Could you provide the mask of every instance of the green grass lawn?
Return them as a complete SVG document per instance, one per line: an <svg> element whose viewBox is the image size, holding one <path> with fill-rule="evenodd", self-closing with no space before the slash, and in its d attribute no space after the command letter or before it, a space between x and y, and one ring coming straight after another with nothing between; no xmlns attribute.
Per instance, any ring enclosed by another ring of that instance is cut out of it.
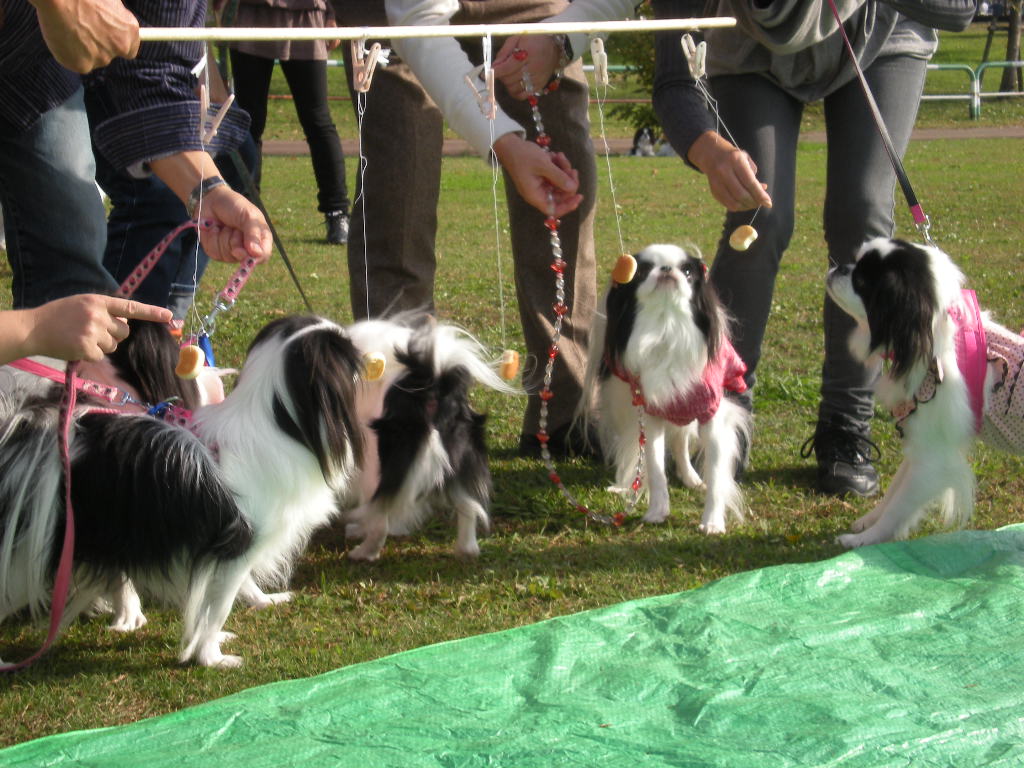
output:
<svg viewBox="0 0 1024 768"><path fill-rule="evenodd" d="M822 280L826 267L820 222L825 146L807 143L800 148L797 229L778 281L757 393L752 465L743 484L750 510L748 520L719 538L698 533L701 499L681 486L672 490L673 517L662 527L629 523L620 530L587 523L551 486L541 463L514 457L523 399L479 392L476 405L487 412L494 481L493 528L476 563L462 563L450 554L455 530L441 519L413 537L390 539L379 564L350 564L340 530L323 530L299 563L292 581L295 602L264 611L237 608L225 627L239 635L229 648L247 662L240 671L219 671L176 665L180 620L176 612L148 605L149 625L129 636L108 632L103 618L77 622L42 661L3 682L0 691L0 746L66 730L114 725L178 709L263 683L306 676L430 643L507 628L633 598L691 589L723 576L760 567L828 558L840 552L834 541L872 502L827 499L812 492L813 462L799 458L800 445L813 429L820 369ZM1024 325L1021 167L1024 139L914 141L905 161L933 227L933 235L961 266L986 307L1012 329ZM446 158L439 218L437 303L440 315L471 330L496 353L520 339L505 223L496 249L491 172L476 158ZM610 161L627 249L635 250L650 242L690 240L710 254L718 236L721 212L707 193L703 179L676 159L615 157ZM344 250L324 244L308 157L271 157L264 169L264 199L316 310L345 323L350 317ZM264 322L304 308L279 258L257 270L233 311L222 319L214 339L220 365L239 366L246 345ZM974 456L979 498L971 527L989 529L1024 519L1021 460L979 448ZM579 459L560 466L562 477L593 508L614 508L608 469ZM11 620L0 627L0 656L21 659L39 646L42 630ZM606 184L600 190L597 237L604 276L620 251ZM884 456L879 467L886 483L899 463L899 447L891 423L881 415L874 430ZM204 312L231 271L224 264L211 266L197 301ZM290 112L275 119L273 135L283 137L296 130ZM903 204L898 205L900 235L915 236ZM1020 100L1010 105L1004 124L1021 124ZM920 534L936 531L930 522Z"/></svg>

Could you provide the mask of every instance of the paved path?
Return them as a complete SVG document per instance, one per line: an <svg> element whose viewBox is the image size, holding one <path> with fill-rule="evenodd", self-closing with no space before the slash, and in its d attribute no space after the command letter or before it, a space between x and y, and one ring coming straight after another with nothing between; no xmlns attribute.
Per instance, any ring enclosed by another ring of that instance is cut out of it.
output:
<svg viewBox="0 0 1024 768"><path fill-rule="evenodd" d="M975 126L960 128L921 128L915 130L912 138L916 140L926 140L960 138L988 139L999 138L1024 138L1024 125L1020 126ZM263 148L266 155L301 155L308 154L308 147L305 141L266 141ZM444 143L443 153L447 156L459 156L472 154L466 142L460 139L447 139ZM627 153L632 144L631 139L625 138L609 138L608 143L612 154L619 155ZM342 143L345 156L352 157L358 155L358 140L343 138ZM825 142L825 135L823 131L814 131L803 135L801 140L811 142ZM598 151L603 153L604 147L600 138L595 137L594 144Z"/></svg>

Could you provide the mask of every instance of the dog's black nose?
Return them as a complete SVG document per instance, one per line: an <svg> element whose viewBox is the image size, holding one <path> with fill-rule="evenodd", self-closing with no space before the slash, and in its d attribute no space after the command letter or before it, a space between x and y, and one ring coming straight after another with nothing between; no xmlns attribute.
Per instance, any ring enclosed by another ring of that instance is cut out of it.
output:
<svg viewBox="0 0 1024 768"><path fill-rule="evenodd" d="M663 272L671 272L673 268L673 267L668 265L664 265L660 267L660 271Z"/></svg>

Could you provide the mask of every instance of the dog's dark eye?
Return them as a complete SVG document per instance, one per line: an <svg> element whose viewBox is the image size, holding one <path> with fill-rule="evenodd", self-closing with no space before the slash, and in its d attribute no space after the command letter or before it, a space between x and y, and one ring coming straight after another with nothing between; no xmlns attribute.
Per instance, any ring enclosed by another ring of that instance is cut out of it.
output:
<svg viewBox="0 0 1024 768"><path fill-rule="evenodd" d="M681 268L682 273L688 278L692 276L694 271L692 264L684 264Z"/></svg>

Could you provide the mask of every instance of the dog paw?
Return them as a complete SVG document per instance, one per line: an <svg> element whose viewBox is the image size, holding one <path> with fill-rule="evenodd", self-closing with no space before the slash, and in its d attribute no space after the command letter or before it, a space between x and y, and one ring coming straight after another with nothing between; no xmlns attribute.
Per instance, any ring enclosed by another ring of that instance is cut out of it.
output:
<svg viewBox="0 0 1024 768"><path fill-rule="evenodd" d="M348 539L361 539L365 537L365 530L362 522L350 522L345 524L345 537Z"/></svg>
<svg viewBox="0 0 1024 768"><path fill-rule="evenodd" d="M851 531L854 533L860 533L865 531L873 524L874 519L871 513L869 513L854 521L851 526Z"/></svg>
<svg viewBox="0 0 1024 768"><path fill-rule="evenodd" d="M114 612L114 607L110 600L104 596L99 596L93 600L84 612L85 617L90 618L105 614L109 614Z"/></svg>
<svg viewBox="0 0 1024 768"><path fill-rule="evenodd" d="M122 632L129 632L137 630L147 624L148 620L140 610L139 612L118 614L107 627L110 631Z"/></svg>
<svg viewBox="0 0 1024 768"><path fill-rule="evenodd" d="M349 551L348 555L349 559L359 562L376 562L380 556L380 550L371 546L367 546L365 542Z"/></svg>
<svg viewBox="0 0 1024 768"><path fill-rule="evenodd" d="M219 645L220 639L218 642L210 643L205 647L199 650L193 657L194 663L198 666L226 669L241 667L243 662L241 657L236 655L223 654L220 649ZM218 638L221 635L229 635L232 633L218 633ZM187 662L187 658L183 661Z"/></svg>
<svg viewBox="0 0 1024 768"><path fill-rule="evenodd" d="M228 654L222 654L218 660L210 664L203 664L206 666L223 669L234 669L239 668L243 665L243 661L240 656Z"/></svg>
<svg viewBox="0 0 1024 768"><path fill-rule="evenodd" d="M642 519L644 523L659 524L664 523L667 519L669 515L669 509L656 508L652 506L645 514Z"/></svg>
<svg viewBox="0 0 1024 768"><path fill-rule="evenodd" d="M726 533L726 527L723 522L715 521L704 523L703 521L699 526L699 530L706 535L720 535Z"/></svg>
<svg viewBox="0 0 1024 768"><path fill-rule="evenodd" d="M847 549L852 549L877 543L869 537L861 532L856 534L843 534L837 537L836 542Z"/></svg>
<svg viewBox="0 0 1024 768"><path fill-rule="evenodd" d="M228 642L237 638L237 634L227 631L222 631L217 633L217 641L218 645L223 643Z"/></svg>
<svg viewBox="0 0 1024 768"><path fill-rule="evenodd" d="M454 554L458 559L463 560L470 561L478 559L480 554L480 549L478 544L475 542L471 545L458 545L454 547Z"/></svg>
<svg viewBox="0 0 1024 768"><path fill-rule="evenodd" d="M257 610L271 607L275 605L288 602L292 600L292 592L287 592L272 593L268 594L262 593L256 596L250 596L248 600L251 606Z"/></svg>
<svg viewBox="0 0 1024 768"><path fill-rule="evenodd" d="M677 472L678 477L684 486L690 489L706 491L707 487L705 483L698 473L691 467L685 470Z"/></svg>

